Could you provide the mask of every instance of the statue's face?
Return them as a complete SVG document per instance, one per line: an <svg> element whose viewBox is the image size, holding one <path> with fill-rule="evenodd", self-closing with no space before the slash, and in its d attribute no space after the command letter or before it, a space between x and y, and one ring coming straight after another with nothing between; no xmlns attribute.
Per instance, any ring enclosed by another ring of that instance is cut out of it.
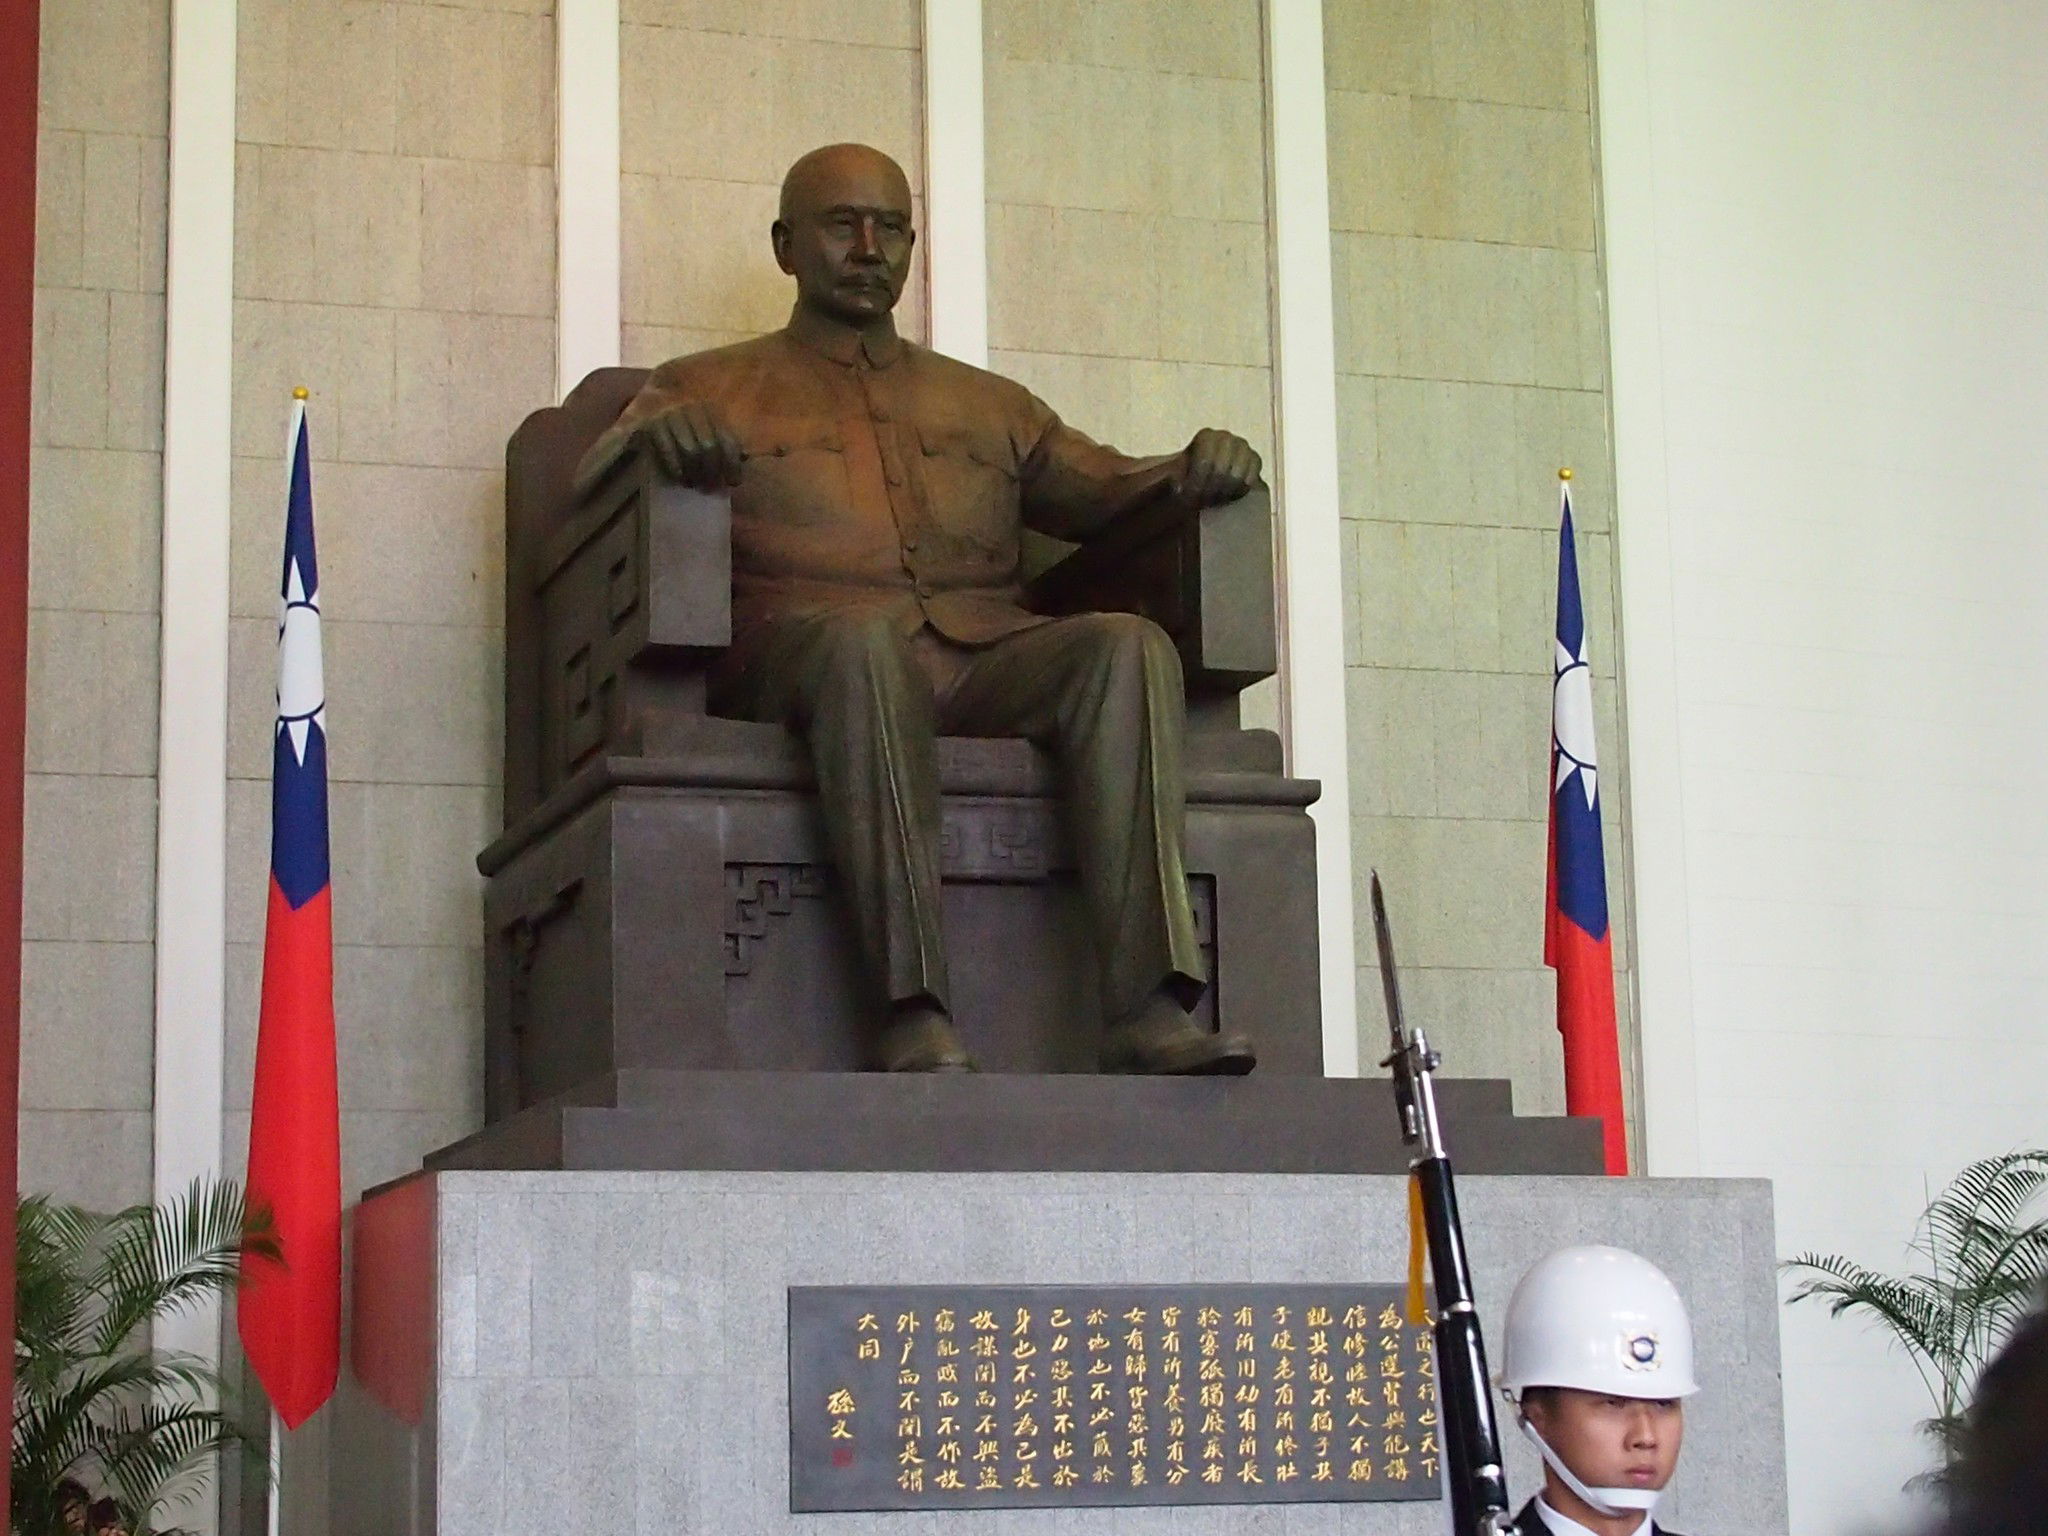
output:
<svg viewBox="0 0 2048 1536"><path fill-rule="evenodd" d="M908 278L915 235L908 184L895 163L877 152L851 148L816 161L787 192L783 215L772 229L777 264L797 279L800 305L851 325L862 325L888 313L898 301Z"/></svg>

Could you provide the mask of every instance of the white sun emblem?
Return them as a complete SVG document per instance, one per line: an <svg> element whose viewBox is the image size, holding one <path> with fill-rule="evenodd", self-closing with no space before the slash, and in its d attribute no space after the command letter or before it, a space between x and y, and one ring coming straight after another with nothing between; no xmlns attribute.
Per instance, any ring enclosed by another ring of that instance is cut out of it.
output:
<svg viewBox="0 0 2048 1536"><path fill-rule="evenodd" d="M290 566L280 619L280 657L277 695L278 727L289 735L297 761L303 763L311 725L322 721L324 710L324 687L317 588L312 594L305 591L296 559Z"/></svg>
<svg viewBox="0 0 2048 1536"><path fill-rule="evenodd" d="M1595 803L1597 779L1592 678L1583 637L1579 654L1575 657L1560 644L1556 648L1553 715L1554 737L1557 750L1555 793L1577 772L1588 808Z"/></svg>

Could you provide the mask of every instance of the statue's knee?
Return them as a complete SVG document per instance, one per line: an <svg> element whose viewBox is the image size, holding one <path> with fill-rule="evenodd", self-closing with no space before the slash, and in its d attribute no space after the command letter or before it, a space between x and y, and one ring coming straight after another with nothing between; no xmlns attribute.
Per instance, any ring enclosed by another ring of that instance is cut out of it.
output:
<svg viewBox="0 0 2048 1536"><path fill-rule="evenodd" d="M1146 656L1172 653L1171 641L1156 623L1140 615L1121 612L1101 612L1079 616L1074 622L1083 626L1091 641L1101 650L1117 655Z"/></svg>
<svg viewBox="0 0 2048 1536"><path fill-rule="evenodd" d="M1116 664L1136 667L1152 682L1179 688L1181 675L1179 655L1171 640L1160 626L1149 618L1130 613L1103 613L1090 616L1105 654Z"/></svg>

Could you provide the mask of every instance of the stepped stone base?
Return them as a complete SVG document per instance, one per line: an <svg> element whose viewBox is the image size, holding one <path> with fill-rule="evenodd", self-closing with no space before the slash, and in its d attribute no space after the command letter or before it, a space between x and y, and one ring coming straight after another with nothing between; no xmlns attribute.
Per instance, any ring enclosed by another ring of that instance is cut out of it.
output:
<svg viewBox="0 0 2048 1536"><path fill-rule="evenodd" d="M819 1515L789 1513L787 1289L797 1285L1311 1283L1400 1280L1407 1251L1405 1181L1397 1176L1084 1173L719 1173L594 1171L425 1173L375 1194L353 1213L352 1365L335 1406L328 1481L334 1536L999 1536L1205 1536L1257 1532L1280 1536L1435 1536L1446 1528L1436 1502ZM1687 1402L1687 1448L1659 1521L1679 1530L1782 1536L1787 1530L1771 1197L1765 1182L1474 1176L1460 1186L1478 1299L1497 1346L1500 1311L1520 1270L1557 1245L1601 1240L1643 1252L1673 1276L1693 1311L1703 1392ZM1506 1431L1510 1491L1523 1498L1538 1484L1531 1448Z"/></svg>
<svg viewBox="0 0 2048 1536"><path fill-rule="evenodd" d="M429 1157L429 1169L1032 1171L1394 1173L1407 1170L1390 1088L1384 1078L1344 1079L1256 1073L1244 1078L1177 1079L1086 1075L922 1075L634 1070L605 1074L582 1089L523 1111ZM1602 1168L1599 1126L1593 1120L1514 1116L1506 1081L1454 1080L1438 1083L1444 1123L1460 1169L1472 1173L1597 1174Z"/></svg>

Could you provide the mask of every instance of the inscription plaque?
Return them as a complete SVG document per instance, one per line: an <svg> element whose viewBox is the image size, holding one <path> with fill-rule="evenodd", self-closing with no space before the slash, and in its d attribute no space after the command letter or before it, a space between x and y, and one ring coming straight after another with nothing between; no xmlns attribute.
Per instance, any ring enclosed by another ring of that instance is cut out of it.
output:
<svg viewBox="0 0 2048 1536"><path fill-rule="evenodd" d="M1405 1322L1399 1285L1189 1285L1182 1286L802 1287L789 1290L791 1507L794 1512L1433 1499L1440 1493L1439 1407L1429 1329Z"/></svg>

